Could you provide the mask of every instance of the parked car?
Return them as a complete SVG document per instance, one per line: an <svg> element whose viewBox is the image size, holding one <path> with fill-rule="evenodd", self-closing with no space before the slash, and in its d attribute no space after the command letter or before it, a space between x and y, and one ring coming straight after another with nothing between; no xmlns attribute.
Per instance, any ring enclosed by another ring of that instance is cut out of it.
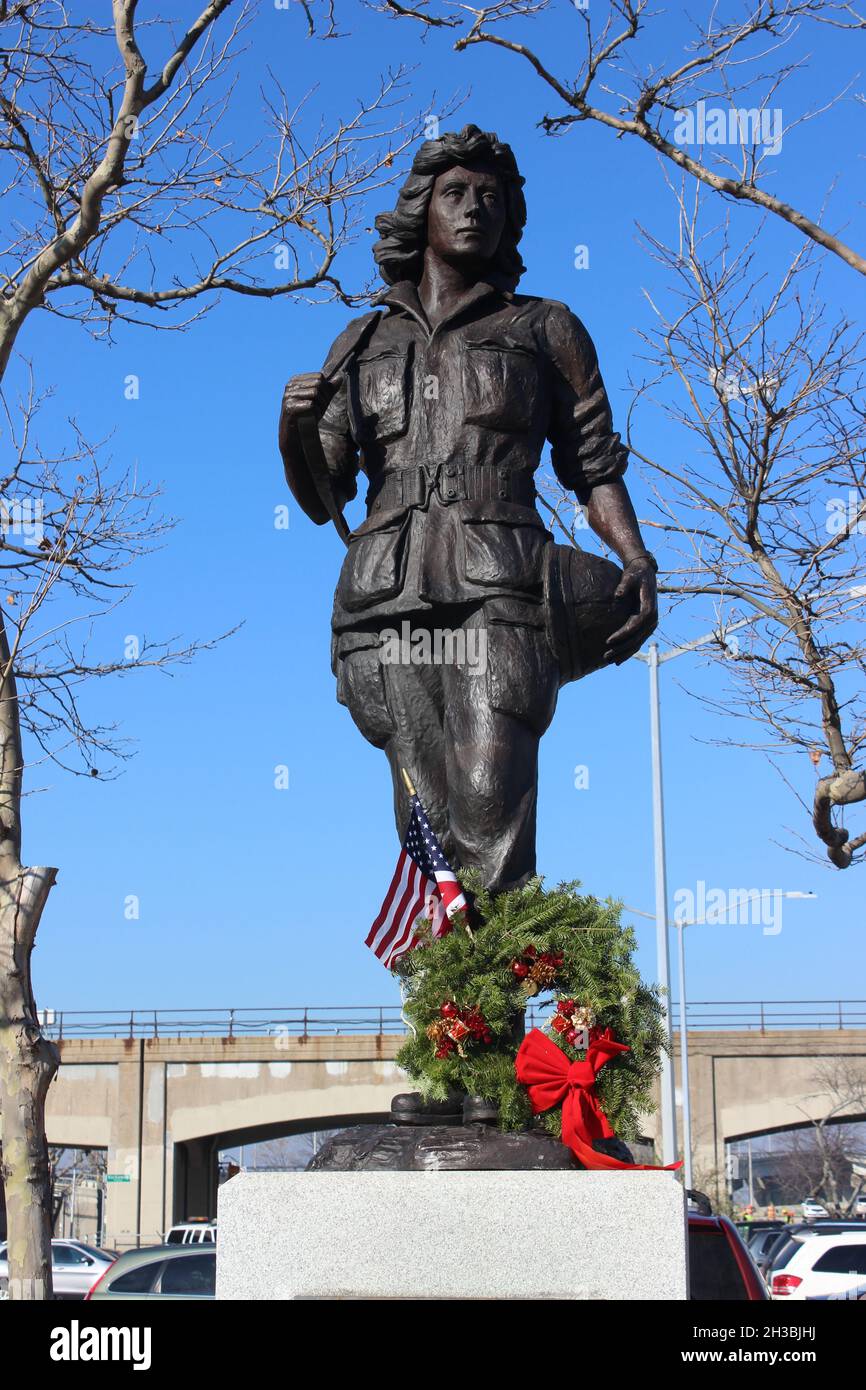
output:
<svg viewBox="0 0 866 1390"><path fill-rule="evenodd" d="M117 1252L99 1249L71 1239L56 1239L51 1241L52 1255L52 1280L54 1297L62 1300L84 1299L92 1285L113 1264ZM4 1242L0 1247L0 1297L8 1297L8 1276L7 1246Z"/></svg>
<svg viewBox="0 0 866 1390"><path fill-rule="evenodd" d="M758 1236L768 1231L777 1232L786 1224L780 1219L760 1218L752 1221L739 1220L734 1222L739 1235L746 1245L750 1248Z"/></svg>
<svg viewBox="0 0 866 1390"><path fill-rule="evenodd" d="M124 1252L87 1293L87 1301L117 1300L168 1299L187 1299L202 1300L215 1298L216 1248L203 1249L199 1246L175 1244Z"/></svg>
<svg viewBox="0 0 866 1390"><path fill-rule="evenodd" d="M771 1284L771 1295L773 1299L803 1300L814 1297L850 1294L855 1299L866 1275L866 1231L853 1232L847 1231L820 1236L815 1234L803 1237L797 1244L797 1248L783 1268L773 1274Z"/></svg>
<svg viewBox="0 0 866 1390"><path fill-rule="evenodd" d="M792 1256L802 1240L812 1234L823 1236L851 1231L862 1232L861 1222L854 1220L835 1220L829 1219L806 1223L793 1223L782 1230L775 1241L767 1245L756 1263L769 1286L773 1274L783 1269Z"/></svg>
<svg viewBox="0 0 866 1390"><path fill-rule="evenodd" d="M690 1298L697 1301L759 1301L768 1299L767 1288L748 1250L733 1224L727 1217L716 1215L708 1216L688 1214Z"/></svg>
<svg viewBox="0 0 866 1390"><path fill-rule="evenodd" d="M801 1204L802 1215L804 1219L815 1218L827 1218L829 1214L826 1208L814 1198L806 1198Z"/></svg>
<svg viewBox="0 0 866 1390"><path fill-rule="evenodd" d="M774 1247L778 1248L780 1234L785 1228L775 1224L771 1226L767 1226L753 1233L747 1238L743 1237L750 1253L760 1272L762 1261L768 1251Z"/></svg>
<svg viewBox="0 0 866 1390"><path fill-rule="evenodd" d="M194 1220L174 1225L166 1235L166 1244L216 1244L216 1221Z"/></svg>

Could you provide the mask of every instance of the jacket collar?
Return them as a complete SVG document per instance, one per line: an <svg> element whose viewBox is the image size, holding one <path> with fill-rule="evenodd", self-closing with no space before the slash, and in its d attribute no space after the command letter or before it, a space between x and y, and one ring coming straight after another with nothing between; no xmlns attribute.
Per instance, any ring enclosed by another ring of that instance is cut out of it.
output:
<svg viewBox="0 0 866 1390"><path fill-rule="evenodd" d="M373 306L385 305L394 310L403 310L408 313L430 334L431 328L419 297L416 284L409 279L396 283L372 299ZM439 321L435 331L439 330L469 309L492 296L497 296L509 302L513 299L512 293L496 283L496 276L477 281L461 298L449 314Z"/></svg>

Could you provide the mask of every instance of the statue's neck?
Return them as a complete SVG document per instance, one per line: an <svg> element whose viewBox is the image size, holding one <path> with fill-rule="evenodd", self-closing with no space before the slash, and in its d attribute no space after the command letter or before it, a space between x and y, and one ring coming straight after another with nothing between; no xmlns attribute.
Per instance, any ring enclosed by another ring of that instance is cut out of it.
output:
<svg viewBox="0 0 866 1390"><path fill-rule="evenodd" d="M456 309L465 296L483 276L487 267L484 263L473 261L458 265L444 261L427 248L424 259L424 269L418 285L418 296L427 318L432 328Z"/></svg>

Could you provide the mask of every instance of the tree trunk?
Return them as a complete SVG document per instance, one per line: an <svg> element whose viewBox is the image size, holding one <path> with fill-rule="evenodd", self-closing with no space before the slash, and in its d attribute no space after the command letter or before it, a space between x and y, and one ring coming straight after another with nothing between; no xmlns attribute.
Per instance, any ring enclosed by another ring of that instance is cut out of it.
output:
<svg viewBox="0 0 866 1390"><path fill-rule="evenodd" d="M52 1297L51 1269L50 1178L44 1119L46 1094L59 1065L59 1050L41 1035L31 983L30 960L41 915L57 871L51 867L21 869L13 878L0 879L0 1132L2 1136L2 1170L7 1214L7 1247L10 1300L40 1300Z"/></svg>

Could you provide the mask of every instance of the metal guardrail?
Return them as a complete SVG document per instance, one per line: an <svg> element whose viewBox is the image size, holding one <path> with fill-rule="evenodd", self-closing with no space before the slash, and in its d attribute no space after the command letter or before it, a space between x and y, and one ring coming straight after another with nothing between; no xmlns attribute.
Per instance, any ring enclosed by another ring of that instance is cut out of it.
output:
<svg viewBox="0 0 866 1390"><path fill-rule="evenodd" d="M204 1009L101 1011L40 1010L40 1021L46 1036L58 1041L74 1038L156 1039L160 1038L285 1036L306 1037L368 1035L401 1035L407 1031L399 1005L369 1006L365 1005ZM866 1029L866 1000L780 1000L772 1001L691 1001L687 1007L689 1029L768 1032L779 1029ZM527 1009L527 1028L544 1023L550 1006L532 1004ZM678 1005L672 1004L672 1024L679 1026Z"/></svg>
<svg viewBox="0 0 866 1390"><path fill-rule="evenodd" d="M866 1000L778 1000L774 1001L689 1001L687 1005L688 1029L753 1031L764 1033L778 1029L797 1030L833 1030L866 1028ZM679 1026L680 1016L678 1003L674 1002L671 1009L674 1026Z"/></svg>

